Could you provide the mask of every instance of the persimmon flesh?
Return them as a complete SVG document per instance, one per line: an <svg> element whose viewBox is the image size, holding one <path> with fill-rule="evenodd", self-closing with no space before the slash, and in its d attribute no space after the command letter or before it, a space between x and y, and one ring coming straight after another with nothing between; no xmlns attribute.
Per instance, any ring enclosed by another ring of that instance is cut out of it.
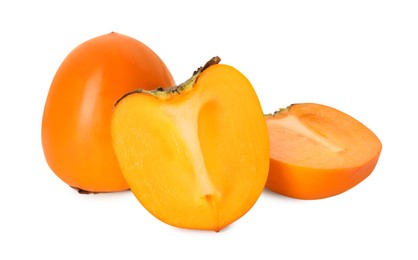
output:
<svg viewBox="0 0 418 260"><path fill-rule="evenodd" d="M334 108L320 104L308 103L292 105L272 115L266 115L266 121L269 132L271 155L269 174L266 187L273 191L290 197L302 199L321 199L342 193L355 186L369 176L376 166L382 147L381 143L377 136L362 123L350 116Z"/></svg>
<svg viewBox="0 0 418 260"><path fill-rule="evenodd" d="M245 214L258 199L265 185L268 173L269 161L269 145L267 128L259 101L251 84L246 77L233 67L217 63L220 59L214 58L211 65L207 65L197 71L191 79L173 89L149 91L141 90L129 93L117 103L112 119L112 135L114 148L122 171L132 191L143 206L155 217L168 224L183 228L219 231Z"/></svg>
<svg viewBox="0 0 418 260"><path fill-rule="evenodd" d="M86 41L71 51L61 64L54 77L49 91L44 110L42 125L42 144L47 163L54 173L66 183L82 192L111 192L129 189L119 167L113 150L110 129L110 122L114 101L123 94L139 87L149 89L173 86L174 81L169 71L163 62L149 47L137 40L118 33L113 32Z"/></svg>

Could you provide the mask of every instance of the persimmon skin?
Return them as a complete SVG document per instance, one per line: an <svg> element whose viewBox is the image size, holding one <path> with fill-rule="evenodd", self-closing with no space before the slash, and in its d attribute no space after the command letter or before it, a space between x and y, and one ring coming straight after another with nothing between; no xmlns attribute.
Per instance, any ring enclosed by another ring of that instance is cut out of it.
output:
<svg viewBox="0 0 418 260"><path fill-rule="evenodd" d="M345 169L331 170L333 169L315 169L286 164L273 159L270 160L270 172L275 174L270 174L267 182L266 187L275 192L292 198L308 200L321 199L334 196L342 193L354 187L365 179L371 174L377 163L379 157L377 154L374 159L361 166ZM306 176L316 176L316 178L306 178Z"/></svg>
<svg viewBox="0 0 418 260"><path fill-rule="evenodd" d="M376 135L364 125L350 116L336 109L321 104L306 103L293 105L275 115L265 116L269 132L271 150L269 176L266 184L267 188L277 193L290 197L300 199L322 199L340 194L354 187L368 177L373 171L378 161L382 148L382 144Z"/></svg>
<svg viewBox="0 0 418 260"><path fill-rule="evenodd" d="M129 188L119 168L112 146L110 130L110 121L114 102L125 92L138 88L153 89L159 87L168 87L174 85L173 77L163 62L149 47L133 38L113 32L93 38L81 44L69 53L60 66L53 78L45 105L42 123L42 144L45 157L50 168L59 178L72 187L86 192L111 192L125 190Z"/></svg>

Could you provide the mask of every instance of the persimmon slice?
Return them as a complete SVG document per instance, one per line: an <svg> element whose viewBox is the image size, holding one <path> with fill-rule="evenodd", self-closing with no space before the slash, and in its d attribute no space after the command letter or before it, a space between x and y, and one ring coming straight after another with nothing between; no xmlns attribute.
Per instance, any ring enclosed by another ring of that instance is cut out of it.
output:
<svg viewBox="0 0 418 260"><path fill-rule="evenodd" d="M122 172L132 191L143 206L158 219L176 227L219 231L245 214L253 205L261 194L267 179L269 163L269 148L268 133L260 103L252 86L245 76L231 66L216 63L220 61L216 59L197 71L192 78L183 84L171 89L150 91L140 90L129 93L117 102L113 115L111 124L113 144Z"/></svg>
<svg viewBox="0 0 418 260"><path fill-rule="evenodd" d="M302 199L319 199L337 195L355 186L371 174L377 163L382 147L381 143L377 136L363 124L352 117L334 108L320 104L308 103L292 105L266 117L270 141L270 168L266 187L275 192L291 197Z"/></svg>

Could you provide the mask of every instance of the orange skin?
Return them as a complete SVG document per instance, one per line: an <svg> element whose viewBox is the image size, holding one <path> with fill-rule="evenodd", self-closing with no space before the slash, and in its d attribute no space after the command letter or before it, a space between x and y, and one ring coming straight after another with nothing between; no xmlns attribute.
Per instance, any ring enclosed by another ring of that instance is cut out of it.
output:
<svg viewBox="0 0 418 260"><path fill-rule="evenodd" d="M286 109L278 112L274 115L266 116L266 120L269 131L270 143L270 169L266 187L273 191L289 197L301 199L318 199L325 198L339 194L352 188L369 176L376 166L382 147L381 143L377 136L365 126L350 116L333 108L318 104L305 103L292 105Z"/></svg>
<svg viewBox="0 0 418 260"><path fill-rule="evenodd" d="M122 176L113 150L110 131L110 121L114 102L123 94L133 89L140 88L150 89L173 86L174 81L169 71L163 62L152 50L142 43L134 39L124 35L112 32L92 39L78 46L66 57L56 73L51 85L45 106L42 124L42 143L46 161L54 173L66 183L80 191L93 192L110 192L130 189Z"/></svg>

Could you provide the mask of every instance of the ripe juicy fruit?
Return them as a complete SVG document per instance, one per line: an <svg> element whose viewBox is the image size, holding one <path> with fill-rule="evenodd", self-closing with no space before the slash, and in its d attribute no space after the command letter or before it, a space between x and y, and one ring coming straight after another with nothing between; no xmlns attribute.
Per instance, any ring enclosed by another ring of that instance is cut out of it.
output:
<svg viewBox="0 0 418 260"><path fill-rule="evenodd" d="M269 175L266 187L275 192L291 197L302 199L319 199L337 195L355 186L367 177L372 172L376 165L382 148L381 142L375 134L364 125L350 116L338 110L321 104L304 103L302 104L295 104L266 117L270 140L271 155Z"/></svg>
<svg viewBox="0 0 418 260"><path fill-rule="evenodd" d="M108 192L124 190L129 188L119 168L116 157L113 151L110 130L110 122L114 101L123 94L139 87L150 89L160 87L174 86L174 80L162 60L148 47L142 43L130 37L113 32L86 41L73 50L65 59L56 73L51 85L45 106L42 124L42 143L45 156L48 164L54 173L66 183L82 192Z"/></svg>
<svg viewBox="0 0 418 260"><path fill-rule="evenodd" d="M220 59L215 57L204 66L198 69L190 79L183 84L167 90L158 89L153 91L138 90L127 94L117 102L112 119L112 135L114 148L122 171L132 191L143 206L158 219L175 227L219 231L245 214L253 205L259 197L265 185L268 173L269 161L269 145L267 128L259 101L251 84L245 76L231 66L218 64Z"/></svg>

